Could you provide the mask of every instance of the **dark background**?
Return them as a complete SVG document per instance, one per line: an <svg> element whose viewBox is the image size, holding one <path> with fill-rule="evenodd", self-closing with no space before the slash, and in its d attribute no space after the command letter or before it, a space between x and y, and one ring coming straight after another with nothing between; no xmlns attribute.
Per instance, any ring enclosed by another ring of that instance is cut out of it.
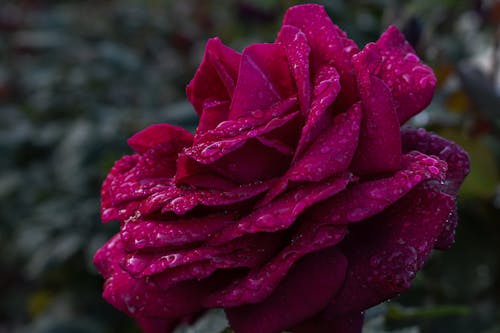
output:
<svg viewBox="0 0 500 333"><path fill-rule="evenodd" d="M152 123L171 122L193 130L198 119L186 100L184 90L200 61L206 39L217 35L227 44L239 50L251 42L273 42L286 8L301 1L240 0L196 1L191 0L107 1L4 1L0 1L0 332L70 333L138 332L132 322L101 299L102 280L91 264L93 254L118 228L117 223L101 224L98 213L100 184L115 160L131 151L126 146L126 138ZM500 333L500 197L499 176L500 154L500 5L499 1L431 0L392 1L388 0L344 1L319 1L325 5L333 20L361 46L375 40L391 22L403 30L422 58L433 67L440 82L432 105L412 121L415 126L423 126L463 145L472 157L472 171L460 193L460 222L455 246L450 251L434 253L407 293L368 312L365 332L421 332ZM211 333L206 327L198 332Z"/></svg>

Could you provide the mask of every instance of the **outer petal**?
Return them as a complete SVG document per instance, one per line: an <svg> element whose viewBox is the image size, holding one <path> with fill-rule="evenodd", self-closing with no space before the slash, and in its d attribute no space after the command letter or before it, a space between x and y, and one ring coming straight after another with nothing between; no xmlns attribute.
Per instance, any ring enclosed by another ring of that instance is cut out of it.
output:
<svg viewBox="0 0 500 333"><path fill-rule="evenodd" d="M101 215L104 222L119 219L125 219L136 214L140 200L160 191L170 188L169 179L155 176L163 173L167 176L174 172L172 166L175 162L175 159L167 155L162 162L157 165L153 166L149 169L143 158L134 154L133 156L127 156L116 162L103 184L101 191ZM148 176L148 170L154 174ZM178 189L172 189L178 191Z"/></svg>
<svg viewBox="0 0 500 333"><path fill-rule="evenodd" d="M93 260L95 266L105 279L109 278L113 275L121 270L119 263L123 255L124 250L124 246L122 242L119 234L116 234L99 249L95 255Z"/></svg>
<svg viewBox="0 0 500 333"><path fill-rule="evenodd" d="M399 122L390 89L387 86L383 81L372 74L373 68L378 65L374 62L376 58L373 44L369 44L359 53L353 57L353 64L357 75L359 91L362 99L363 107L363 119L358 149L354 158L352 167L355 173L363 175L387 172L391 172L399 169L401 161L401 143Z"/></svg>
<svg viewBox="0 0 500 333"><path fill-rule="evenodd" d="M340 109L345 109L354 103L357 99L355 80L354 74L352 70L351 59L352 55L358 52L358 48L354 42L346 37L345 33L335 25L331 21L323 7L319 5L310 4L291 7L286 13L282 25L288 25L295 26L306 35L311 49L311 63L313 78L322 66L331 66L337 69L340 75L340 84L342 88L338 102L336 102Z"/></svg>
<svg viewBox="0 0 500 333"><path fill-rule="evenodd" d="M363 182L356 184L334 197L318 205L309 213L313 219L318 219L333 224L345 224L362 221L375 215L383 211L396 202L418 185L429 180L443 181L446 173L446 163L436 158L414 151L404 156L403 161L403 168L391 177L370 181Z"/></svg>
<svg viewBox="0 0 500 333"><path fill-rule="evenodd" d="M412 280L427 258L444 226L448 217L454 206L453 198L447 195L431 189L422 187L415 189L394 205L372 219L356 225L350 229L350 236L342 243L341 250L348 257L349 267L346 282L327 310L329 316L361 311L390 298L409 288Z"/></svg>
<svg viewBox="0 0 500 333"><path fill-rule="evenodd" d="M94 263L106 279L103 297L115 307L133 317L160 317L166 319L179 317L197 312L201 310L200 302L202 295L204 295L209 291L211 286L204 284L185 283L169 290L164 292L153 284L142 279L135 279L123 270L118 264L125 255L124 247L118 235L115 235L109 242L99 250L94 259Z"/></svg>
<svg viewBox="0 0 500 333"><path fill-rule="evenodd" d="M170 319L162 319L151 317L140 317L135 319L136 320L143 333L170 333L174 330L177 325L178 320Z"/></svg>
<svg viewBox="0 0 500 333"><path fill-rule="evenodd" d="M233 93L241 57L237 52L223 45L218 38L212 38L207 43L204 57L193 79L188 85L186 90L188 98L193 105L197 113L201 116L204 109L230 100ZM228 117L226 113L222 118Z"/></svg>
<svg viewBox="0 0 500 333"><path fill-rule="evenodd" d="M182 246L196 242L200 242L205 240L212 234L234 222L236 215L228 213L224 214L223 213L199 217L194 217L171 221L165 221L145 220L141 219L128 221L122 224L120 233L122 241L125 244L128 251L137 251L146 248L158 248L172 246Z"/></svg>
<svg viewBox="0 0 500 333"><path fill-rule="evenodd" d="M278 233L267 233L250 235L236 241L230 242L220 246L214 246L204 245L194 248L172 248L154 252L138 252L125 255L122 261L122 265L131 275L139 277L150 276L162 273L169 269L209 260L216 266L219 261L224 263L224 268L241 267L240 263L242 256L248 256L256 250L266 253L265 259L273 254L280 241L282 235Z"/></svg>
<svg viewBox="0 0 500 333"><path fill-rule="evenodd" d="M467 153L459 146L433 133L429 133L422 129L403 128L402 133L402 142L404 151L415 150L434 155L447 162L448 166L448 170L445 181L434 185L437 189L453 196L457 195L458 190L464 179L469 172L469 158ZM454 236L458 218L456 208L450 216L445 227L436 244L436 248L443 249L449 248L454 241Z"/></svg>
<svg viewBox="0 0 500 333"><path fill-rule="evenodd" d="M315 252L325 248L331 247L341 241L348 231L344 226L334 226L312 222L304 222L296 233L292 237L289 244L278 254L264 266L253 269L248 275L216 293L211 295L205 302L206 305L212 307L230 307L237 306L248 303L254 303L261 302L273 292L283 278L288 275L290 269L300 258L309 253Z"/></svg>
<svg viewBox="0 0 500 333"><path fill-rule="evenodd" d="M106 281L103 296L108 302L121 311L126 313L131 316L170 318L175 318L195 313L202 310L200 301L208 291L206 285L200 283L188 282L176 286L164 292L151 282L149 283L142 279L135 279L128 274L122 271Z"/></svg>
<svg viewBox="0 0 500 333"><path fill-rule="evenodd" d="M286 56L282 47L277 44L253 44L243 51L238 78L231 104L230 110L229 119L234 119L251 114L252 111L261 110L266 110L278 103L294 94L295 90L288 66Z"/></svg>
<svg viewBox="0 0 500 333"><path fill-rule="evenodd" d="M193 135L182 128L168 124L156 124L150 126L134 135L127 141L129 145L136 153L141 154L160 145L167 144L171 146L174 153L176 153L184 147L191 145L193 141Z"/></svg>
<svg viewBox="0 0 500 333"><path fill-rule="evenodd" d="M395 103L400 124L402 124L414 115L420 112L431 102L436 82L436 79L431 68L422 63L411 46L405 39L403 34L394 26L390 26L381 36L375 45L380 57L380 66L375 74L385 82L390 89Z"/></svg>
<svg viewBox="0 0 500 333"><path fill-rule="evenodd" d="M274 292L263 302L225 310L232 328L238 333L271 333L280 332L289 328L321 311L342 284L347 264L345 258L334 248L309 255L302 259L287 276Z"/></svg>
<svg viewBox="0 0 500 333"><path fill-rule="evenodd" d="M445 139L431 132L426 132L424 128L416 129L406 127L401 130L403 150L405 152L416 150L429 155L435 155L448 164L448 171L446 175L445 183L439 189L451 195L456 195L460 186L470 170L469 156L465 150L453 142Z"/></svg>

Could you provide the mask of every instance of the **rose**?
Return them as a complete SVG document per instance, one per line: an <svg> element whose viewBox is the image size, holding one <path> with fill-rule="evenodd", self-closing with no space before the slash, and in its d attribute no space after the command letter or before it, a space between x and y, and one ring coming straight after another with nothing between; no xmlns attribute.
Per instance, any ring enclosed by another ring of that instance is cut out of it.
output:
<svg viewBox="0 0 500 333"><path fill-rule="evenodd" d="M284 329L295 332L361 332L362 311L405 290L434 247L444 249L451 245L457 219L455 204L458 188L468 171L468 156L459 146L424 130L400 129L400 125L427 106L433 95L435 80L432 70L421 62L399 31L392 26L374 43L370 43L360 51L344 32L332 23L320 5L303 5L289 9L275 43L250 45L240 54L223 45L217 38L209 40L202 63L187 88L188 98L201 118L195 135L168 124L154 125L133 136L128 142L135 153L119 160L111 170L102 187L102 217L104 221L120 220L120 232L99 250L95 257L95 264L106 280L103 297L117 308L135 318L145 332L170 332L179 323L192 321L208 308L223 307L235 332L279 332Z"/></svg>

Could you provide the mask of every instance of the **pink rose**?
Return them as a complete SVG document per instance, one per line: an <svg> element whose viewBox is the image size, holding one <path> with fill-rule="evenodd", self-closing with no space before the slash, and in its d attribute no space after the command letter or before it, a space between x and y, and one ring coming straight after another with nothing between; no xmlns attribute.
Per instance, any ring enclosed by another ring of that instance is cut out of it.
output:
<svg viewBox="0 0 500 333"><path fill-rule="evenodd" d="M195 135L169 124L154 125L134 135L128 142L135 153L118 160L102 186L102 220L120 220L120 232L99 250L95 257L95 264L106 280L103 297L120 310L137 319L144 332L171 332L179 323L192 321L209 308L224 308L235 333L310 332L361 332L363 311L406 290L433 248L445 249L451 245L456 224L456 197L459 186L468 172L468 156L459 146L422 129L399 128L405 121L425 108L431 100L436 80L432 70L421 62L403 36L395 27L389 27L377 42L368 44L362 51L328 17L324 9L317 5L301 5L288 10L275 43L250 45L241 54L223 45L217 37L208 41L202 63L187 88L187 96L201 119Z"/></svg>

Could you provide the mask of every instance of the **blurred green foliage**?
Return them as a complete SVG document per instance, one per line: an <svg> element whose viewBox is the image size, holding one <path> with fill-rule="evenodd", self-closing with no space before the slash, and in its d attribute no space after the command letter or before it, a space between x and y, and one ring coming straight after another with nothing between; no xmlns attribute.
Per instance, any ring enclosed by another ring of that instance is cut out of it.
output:
<svg viewBox="0 0 500 333"><path fill-rule="evenodd" d="M241 0L203 1L186 0L112 1L26 1L1 1L0 9L0 332L137 332L135 325L101 299L102 281L91 263L93 253L119 227L115 224L101 225L98 212L100 184L114 161L129 152L124 141L133 133L153 123L169 122L194 130L197 118L185 99L184 88L200 62L206 38L218 35L227 44L240 50L251 42L273 41L286 8L302 1ZM439 79L439 86L431 107L413 120L413 125L426 127L462 144L472 155L472 171L461 193L459 226L456 245L449 251L435 253L408 293L368 311L365 332L469 332L489 333L500 332L500 167L500 5L499 1L443 0L381 0L347 1L323 1L333 20L361 45L376 39L387 25L394 24L402 29L421 57L433 66ZM180 332L208 332L225 325L221 312L217 310L191 330L184 328Z"/></svg>

